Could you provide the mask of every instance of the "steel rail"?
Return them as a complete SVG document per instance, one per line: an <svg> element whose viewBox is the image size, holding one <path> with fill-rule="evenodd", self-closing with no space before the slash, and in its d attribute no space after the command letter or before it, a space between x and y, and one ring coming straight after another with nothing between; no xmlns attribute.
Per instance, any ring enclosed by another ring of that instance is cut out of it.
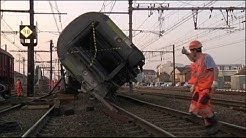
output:
<svg viewBox="0 0 246 138"><path fill-rule="evenodd" d="M225 132L241 137L245 137L246 135L246 127L244 127L240 126L225 122L221 121L219 121L222 125L223 126L219 129L225 131ZM144 101L143 101L139 99L133 98L129 96L126 96L121 94L117 94L117 96L133 100L150 106L158 108L164 110L162 109L170 111L172 114L177 115L185 116L189 115L188 113L180 111L165 107L151 103ZM199 118L202 118L200 115ZM198 122L201 123L203 122Z"/></svg>
<svg viewBox="0 0 246 138"><path fill-rule="evenodd" d="M24 105L22 104L19 104L12 106L8 108L6 108L0 111L0 114L4 114L2 113L9 111L13 109L18 108Z"/></svg>
<svg viewBox="0 0 246 138"><path fill-rule="evenodd" d="M131 113L116 105L112 103L109 104L111 104L119 111L133 118L135 123L139 125L147 131L154 135L154 136L161 137L175 137L174 135L154 125L142 119Z"/></svg>
<svg viewBox="0 0 246 138"><path fill-rule="evenodd" d="M233 109L242 111L246 111L246 105L244 101L243 101L227 100L215 98L212 98L211 101L212 103L224 106L229 107ZM155 93L148 93L150 92L145 93L144 91L138 90L134 90L138 92L143 92L144 94L153 95L168 96L172 97L170 96L172 96L176 98L181 99L190 100L191 98L190 96L186 96L182 95L173 94L157 93L159 92Z"/></svg>
<svg viewBox="0 0 246 138"><path fill-rule="evenodd" d="M28 131L27 129L26 133L25 133L20 137L36 137L36 135L39 131L45 124L48 119L48 117L55 107L55 105L54 105L38 120Z"/></svg>

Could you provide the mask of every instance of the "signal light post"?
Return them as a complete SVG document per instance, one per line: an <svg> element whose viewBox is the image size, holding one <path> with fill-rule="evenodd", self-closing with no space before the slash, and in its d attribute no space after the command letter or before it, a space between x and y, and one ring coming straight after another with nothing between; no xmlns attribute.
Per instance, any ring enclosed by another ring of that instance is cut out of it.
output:
<svg viewBox="0 0 246 138"><path fill-rule="evenodd" d="M30 40L30 44L28 46L28 65L27 82L27 96L33 96L34 94L34 41L33 36ZM34 28L34 1L32 0L30 0L30 27L33 28Z"/></svg>
<svg viewBox="0 0 246 138"><path fill-rule="evenodd" d="M34 94L34 48L37 44L37 36L36 28L34 25L34 14L60 14L58 15L67 14L65 13L34 13L34 0L29 0L30 5L30 9L28 10L14 10L0 9L0 12L10 12L25 13L29 13L30 15L30 25L21 25L20 28L20 36L21 44L28 47L28 61L27 82L27 96L33 96ZM1 23L0 25L0 32L1 30ZM1 40L0 38L0 42L1 44ZM1 3L0 6L1 8ZM34 41L35 39L36 41Z"/></svg>

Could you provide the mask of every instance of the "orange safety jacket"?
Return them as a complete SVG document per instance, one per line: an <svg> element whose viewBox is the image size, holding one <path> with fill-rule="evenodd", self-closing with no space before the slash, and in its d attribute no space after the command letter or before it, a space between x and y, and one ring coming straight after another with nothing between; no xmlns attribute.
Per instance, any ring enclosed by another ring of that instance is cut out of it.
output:
<svg viewBox="0 0 246 138"><path fill-rule="evenodd" d="M202 53L200 56L200 58L196 61L194 63L195 68L196 72L195 71L194 76L197 78L193 80L196 80L195 85L195 90L198 91L202 91L206 89L210 90L214 79L214 74L213 70L211 70L207 69L205 62L205 56L207 55Z"/></svg>
<svg viewBox="0 0 246 138"><path fill-rule="evenodd" d="M196 64L193 62L191 65L191 77L189 81L188 82L188 83L193 84L195 84L197 80L196 73Z"/></svg>
<svg viewBox="0 0 246 138"><path fill-rule="evenodd" d="M16 87L17 91L22 91L23 89L22 88L21 81L17 81L16 83Z"/></svg>
<svg viewBox="0 0 246 138"><path fill-rule="evenodd" d="M19 81L17 81L16 84L17 89L21 89L21 82Z"/></svg>

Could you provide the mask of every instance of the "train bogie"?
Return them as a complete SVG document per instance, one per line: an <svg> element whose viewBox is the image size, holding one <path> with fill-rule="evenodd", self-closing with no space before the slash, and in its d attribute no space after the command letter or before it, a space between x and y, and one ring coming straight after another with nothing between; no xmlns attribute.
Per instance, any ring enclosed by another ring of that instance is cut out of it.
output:
<svg viewBox="0 0 246 138"><path fill-rule="evenodd" d="M84 90L89 91L95 91L102 96L104 96L109 92L117 90L123 84L134 79L140 71L144 63L145 58L144 58L143 54L129 39L108 16L102 13L94 12L90 12L81 15L71 22L62 32L59 37L57 44L57 49L58 55L62 65L71 73L76 80L80 82Z"/></svg>

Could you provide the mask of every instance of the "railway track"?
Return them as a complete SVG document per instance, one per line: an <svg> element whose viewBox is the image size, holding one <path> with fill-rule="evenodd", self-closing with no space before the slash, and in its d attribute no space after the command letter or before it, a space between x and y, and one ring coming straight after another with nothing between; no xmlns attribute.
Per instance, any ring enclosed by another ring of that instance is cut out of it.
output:
<svg viewBox="0 0 246 138"><path fill-rule="evenodd" d="M145 105L145 103L141 103L137 102L138 106L135 105L136 101L130 102L128 100L119 98L122 96L118 95L115 100L118 101L114 106L124 112L128 113L130 117L129 123L126 123L124 129L128 133L125 135L132 137L143 137L164 136L168 136L173 137L180 136L201 136L205 131L202 121L195 123L188 122L183 118L189 114L178 111L169 109L173 111L167 111L167 109L158 109L163 107L148 107L151 105ZM30 137L51 137L55 136L54 131L56 127L60 127L56 120L56 117L52 115L52 109L49 109L49 112L46 108L42 113L38 113L40 116L34 120L27 126L23 127L17 132L0 135L7 137L7 136ZM224 122L222 122L223 124L222 128L216 136L226 136L224 137L230 136L232 137L245 136L245 134L241 132L240 127ZM20 124L23 124L21 120L23 119L34 119L30 115L26 118L24 114L21 119L14 117L16 121L19 120ZM188 132L191 130L196 130L197 127L199 131L192 132ZM32 114L36 114L34 109ZM14 115L11 115L11 112L7 112L13 117ZM151 108L147 110L146 108ZM243 130L246 128L242 128ZM138 113L135 112L138 111Z"/></svg>
<svg viewBox="0 0 246 138"><path fill-rule="evenodd" d="M45 94L45 95L38 97L22 97L12 96L10 101L10 99L6 100L0 102L1 106L0 104L0 115L12 110L17 109L15 108L19 108L29 103L36 102L40 100L45 99L47 100L53 98L53 96L48 94Z"/></svg>
<svg viewBox="0 0 246 138"><path fill-rule="evenodd" d="M21 137L53 137L53 132L54 132L52 128L55 127L59 126L55 121L55 119L52 114L54 110L55 106L54 105L48 110L47 111L44 115L40 117L40 119L35 122L36 123L32 125Z"/></svg>
<svg viewBox="0 0 246 138"><path fill-rule="evenodd" d="M189 88L185 87L163 87L165 88L159 87L136 87L136 90L144 91L148 90L149 91L161 91L159 90L164 91L179 91L186 92L190 93L190 92ZM246 94L244 90L243 90L236 92L235 90L227 89L217 89L216 92L216 94L229 95L229 96L232 95L238 95L245 96ZM130 88L124 87L122 88L124 89L128 89Z"/></svg>
<svg viewBox="0 0 246 138"><path fill-rule="evenodd" d="M160 136L181 137L185 136L194 137L202 136L205 132L205 127L204 129L202 118L200 122L193 123L185 120L184 117L188 116L188 113L183 112L164 107L132 98L128 96L117 95L117 99L113 105L119 110L131 116L136 123L149 132L155 136ZM218 133L213 136L224 137L246 137L246 128L228 123L220 121L222 126Z"/></svg>
<svg viewBox="0 0 246 138"><path fill-rule="evenodd" d="M25 133L41 116L48 110L46 109L37 109L33 110L18 108L17 108L13 110L10 110L1 114L1 118L0 119L2 120L1 124L1 128L2 132L0 134L1 137L19 137Z"/></svg>
<svg viewBox="0 0 246 138"><path fill-rule="evenodd" d="M32 110L33 106L29 104L34 104L38 105L43 98L52 98L48 96L50 95L45 95L41 97L23 97L17 98L20 100L15 99L11 99L16 102L12 103L4 103L6 104L5 106L1 106L0 111L0 130L2 131L0 134L0 136L5 137L19 137L24 134L26 130L28 130L30 126L36 122L36 120L38 120L41 115L45 113L47 109L45 108L37 108L34 110Z"/></svg>

